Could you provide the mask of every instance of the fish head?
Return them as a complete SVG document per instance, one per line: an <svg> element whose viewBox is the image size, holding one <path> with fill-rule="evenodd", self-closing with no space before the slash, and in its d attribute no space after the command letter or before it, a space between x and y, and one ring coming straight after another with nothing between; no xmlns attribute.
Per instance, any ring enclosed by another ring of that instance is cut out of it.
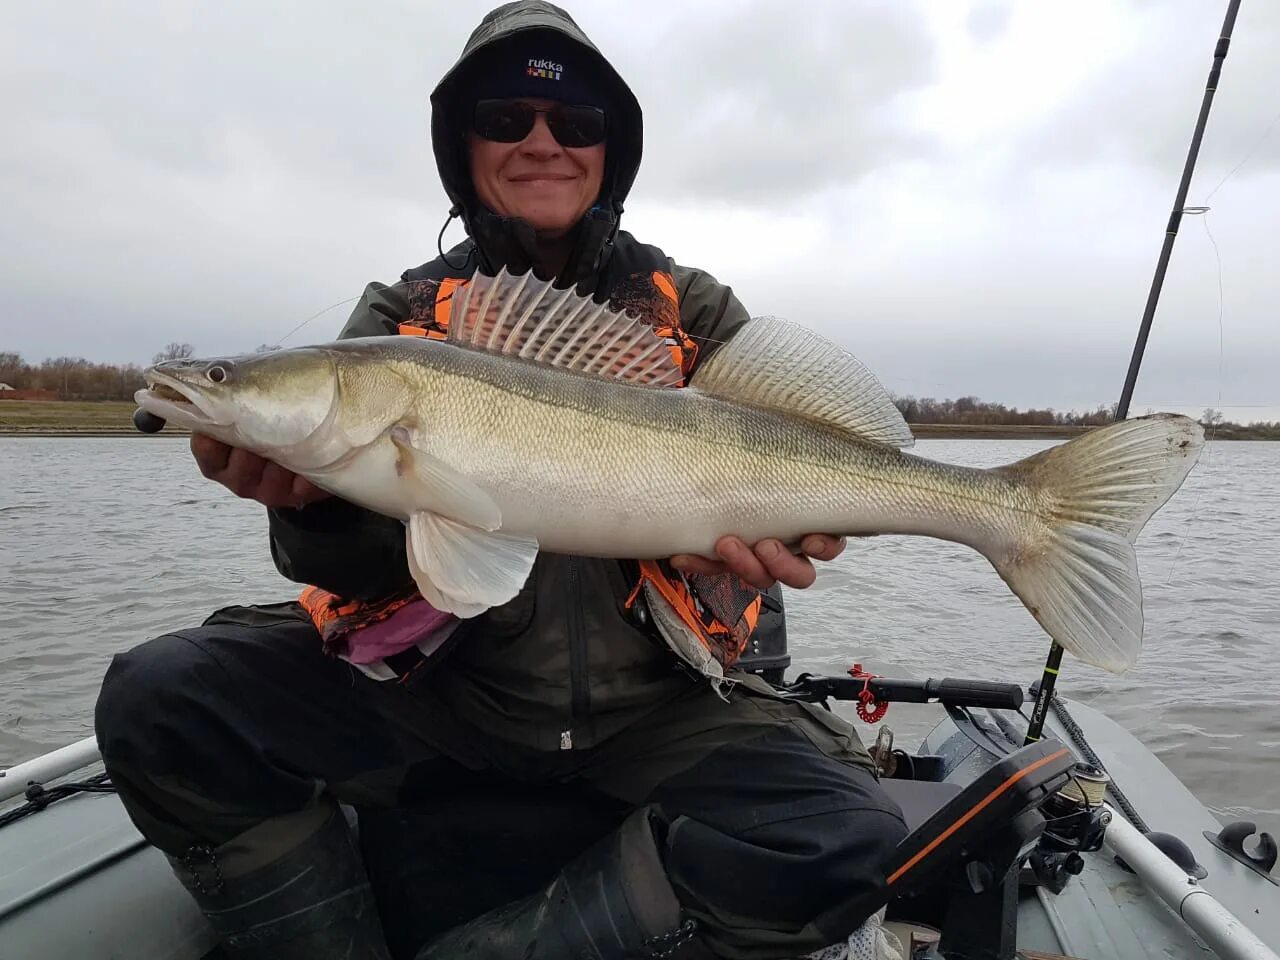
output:
<svg viewBox="0 0 1280 960"><path fill-rule="evenodd" d="M143 371L147 386L134 395L139 406L171 423L257 453L288 466L293 453L310 460L317 440L334 421L339 405L338 369L331 352L315 346L255 354L209 359L180 359L161 362Z"/></svg>

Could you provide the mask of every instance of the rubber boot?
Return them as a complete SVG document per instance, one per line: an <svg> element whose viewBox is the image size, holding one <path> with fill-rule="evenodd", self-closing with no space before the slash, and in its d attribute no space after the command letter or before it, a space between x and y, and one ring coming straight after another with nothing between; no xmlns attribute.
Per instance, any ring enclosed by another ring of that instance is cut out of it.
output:
<svg viewBox="0 0 1280 960"><path fill-rule="evenodd" d="M325 824L279 858L242 875L225 876L215 848L194 846L183 858L168 857L171 866L222 941L224 956L233 960L390 960L372 891L345 818L336 804Z"/></svg>
<svg viewBox="0 0 1280 960"><path fill-rule="evenodd" d="M640 958L677 957L696 930L693 920L682 921L680 906L663 869L646 809L631 814L616 832L585 851L540 892L494 910L460 926L427 945L417 954L417 960L636 960Z"/></svg>

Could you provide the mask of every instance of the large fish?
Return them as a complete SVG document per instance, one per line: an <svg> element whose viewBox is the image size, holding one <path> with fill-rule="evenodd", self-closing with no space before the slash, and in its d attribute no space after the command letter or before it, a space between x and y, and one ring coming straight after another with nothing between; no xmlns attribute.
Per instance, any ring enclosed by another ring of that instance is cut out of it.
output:
<svg viewBox="0 0 1280 960"><path fill-rule="evenodd" d="M752 320L705 361L685 389L674 352L648 323L533 278L502 273L496 279L477 274L454 298L447 341L389 335L224 359L167 361L150 368L136 402L155 415L273 460L342 498L405 521L410 572L426 600L465 618L511 599L526 581L538 550L590 556L648 559L683 553L714 555L714 541L726 534L796 543L805 533L922 535L967 544L983 554L1051 637L1082 660L1119 673L1134 662L1141 646L1143 604L1133 542L1145 523L1181 485L1204 441L1200 425L1183 416L1157 415L1106 426L1007 466L975 470L904 454L913 436L886 392L857 360L804 328L772 318Z"/></svg>

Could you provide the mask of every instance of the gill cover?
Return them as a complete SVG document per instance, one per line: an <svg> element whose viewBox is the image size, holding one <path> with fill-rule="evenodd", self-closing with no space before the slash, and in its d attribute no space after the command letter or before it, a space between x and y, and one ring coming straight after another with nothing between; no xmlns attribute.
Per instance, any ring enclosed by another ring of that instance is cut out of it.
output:
<svg viewBox="0 0 1280 960"><path fill-rule="evenodd" d="M323 348L307 347L293 350L210 359L176 360L157 364L145 372L150 389L139 393L139 405L178 424L293 467L312 464L318 443L339 412L339 394L334 361Z"/></svg>

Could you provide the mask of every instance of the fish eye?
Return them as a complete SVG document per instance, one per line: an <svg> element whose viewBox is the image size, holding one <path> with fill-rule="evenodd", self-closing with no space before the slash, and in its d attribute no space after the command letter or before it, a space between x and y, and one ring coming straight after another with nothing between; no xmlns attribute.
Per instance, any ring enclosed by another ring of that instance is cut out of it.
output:
<svg viewBox="0 0 1280 960"><path fill-rule="evenodd" d="M226 369L219 365L214 365L207 370L206 375L209 380L216 384L223 383L228 377Z"/></svg>

